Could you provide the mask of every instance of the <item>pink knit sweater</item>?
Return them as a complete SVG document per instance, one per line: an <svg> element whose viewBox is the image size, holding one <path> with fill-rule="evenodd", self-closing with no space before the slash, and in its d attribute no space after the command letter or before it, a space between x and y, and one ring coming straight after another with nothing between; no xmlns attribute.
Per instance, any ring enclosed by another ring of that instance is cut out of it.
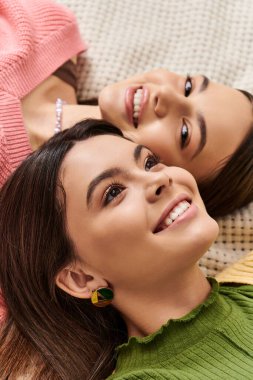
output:
<svg viewBox="0 0 253 380"><path fill-rule="evenodd" d="M50 75L68 59L86 49L85 45L81 39L75 18L71 12L64 7L49 0L0 0L0 188L8 176L31 151L21 111L21 104L20 100Z"/></svg>

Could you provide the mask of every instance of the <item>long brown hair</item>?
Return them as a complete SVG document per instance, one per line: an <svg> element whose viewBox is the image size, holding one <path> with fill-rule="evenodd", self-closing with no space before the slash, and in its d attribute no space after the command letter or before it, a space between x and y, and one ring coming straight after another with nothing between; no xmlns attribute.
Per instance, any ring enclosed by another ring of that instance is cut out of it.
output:
<svg viewBox="0 0 253 380"><path fill-rule="evenodd" d="M115 346L125 341L127 336L125 325L118 312L110 306L104 309L97 308L91 305L90 301L80 300L66 294L55 286L55 277L61 268L74 259L75 255L74 248L65 228L65 202L59 199L59 182L58 175L61 164L68 151L79 141L101 134L111 134L122 135L118 129L103 121L87 120L79 123L74 127L55 136L42 147L25 160L9 179L0 192L0 231L1 235L0 246L0 284L8 311L6 320L1 330L0 343L0 379L16 378L27 373L34 379L61 379L66 380L91 379L105 379L114 369L114 352Z"/></svg>
<svg viewBox="0 0 253 380"><path fill-rule="evenodd" d="M236 151L227 161L220 171L210 181L208 178L201 183L198 184L199 190L208 212L213 217L221 217L233 212L237 209L244 206L253 201L253 124L248 133Z"/></svg>

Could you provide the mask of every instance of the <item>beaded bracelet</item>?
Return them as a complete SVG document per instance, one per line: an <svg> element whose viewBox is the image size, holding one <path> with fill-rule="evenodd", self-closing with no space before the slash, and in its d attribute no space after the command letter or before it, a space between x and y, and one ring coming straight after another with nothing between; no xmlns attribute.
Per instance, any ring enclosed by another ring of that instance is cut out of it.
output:
<svg viewBox="0 0 253 380"><path fill-rule="evenodd" d="M60 98L57 98L55 105L56 119L55 124L55 128L54 130L55 134L61 132L62 128L62 118L63 104L65 104L67 103Z"/></svg>

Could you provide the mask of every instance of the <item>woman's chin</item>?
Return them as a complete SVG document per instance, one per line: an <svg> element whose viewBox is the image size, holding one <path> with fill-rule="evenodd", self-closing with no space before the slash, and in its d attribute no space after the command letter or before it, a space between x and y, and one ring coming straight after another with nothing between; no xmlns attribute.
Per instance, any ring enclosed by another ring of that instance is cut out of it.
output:
<svg viewBox="0 0 253 380"><path fill-rule="evenodd" d="M203 246L202 247L202 255L200 255L200 257L207 251L216 239L219 233L219 227L217 222L212 218L208 215L208 219L204 226L203 227L199 237L199 245Z"/></svg>

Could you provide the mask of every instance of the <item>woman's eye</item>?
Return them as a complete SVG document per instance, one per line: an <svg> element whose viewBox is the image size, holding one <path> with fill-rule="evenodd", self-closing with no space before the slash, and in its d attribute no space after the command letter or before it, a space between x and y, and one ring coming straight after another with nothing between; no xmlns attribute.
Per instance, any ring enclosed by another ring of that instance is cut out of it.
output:
<svg viewBox="0 0 253 380"><path fill-rule="evenodd" d="M124 190L124 186L115 184L108 187L105 193L104 200L104 205L106 205L110 203L112 201L119 196L119 194Z"/></svg>
<svg viewBox="0 0 253 380"><path fill-rule="evenodd" d="M159 163L160 161L159 157L155 155L151 154L146 158L145 163L145 170L148 171L153 167Z"/></svg>
<svg viewBox="0 0 253 380"><path fill-rule="evenodd" d="M190 94L192 90L192 78L188 75L187 75L185 83L185 97L188 97Z"/></svg>
<svg viewBox="0 0 253 380"><path fill-rule="evenodd" d="M189 135L189 131L188 127L185 122L186 121L183 121L183 125L181 129L181 146L182 150L187 144Z"/></svg>

